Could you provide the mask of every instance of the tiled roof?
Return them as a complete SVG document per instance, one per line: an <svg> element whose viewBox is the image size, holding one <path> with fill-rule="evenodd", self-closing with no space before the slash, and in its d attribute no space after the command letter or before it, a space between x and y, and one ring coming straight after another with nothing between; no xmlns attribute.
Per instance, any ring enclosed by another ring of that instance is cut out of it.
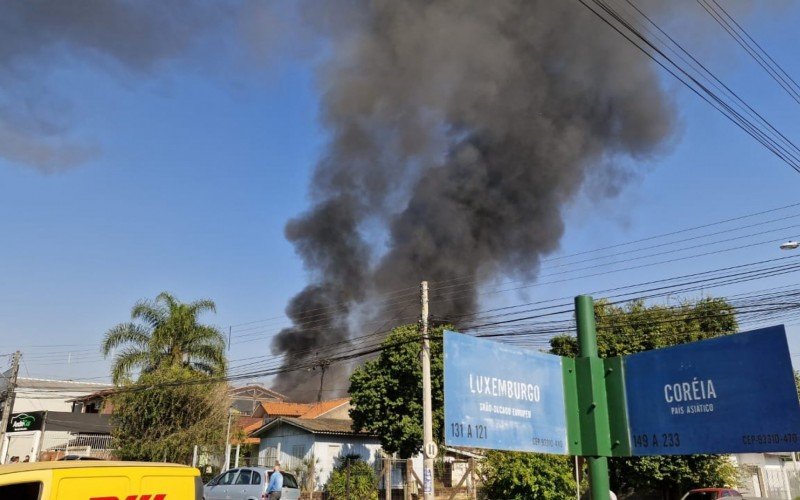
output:
<svg viewBox="0 0 800 500"><path fill-rule="evenodd" d="M271 401L265 401L260 404L268 416L273 417L279 417L283 416L288 417L298 417L309 411L313 405L304 403L291 403Z"/></svg>
<svg viewBox="0 0 800 500"><path fill-rule="evenodd" d="M289 417L279 417L262 426L250 434L251 437L260 437L271 429L282 424L288 424L314 434L341 435L348 435L371 436L368 432L356 432L352 430L352 420L319 418L313 419L305 419Z"/></svg>
<svg viewBox="0 0 800 500"><path fill-rule="evenodd" d="M343 398L334 400L324 401L312 405L308 411L302 414L299 418L304 419L315 419L341 406L349 403L350 399L348 398Z"/></svg>
<svg viewBox="0 0 800 500"><path fill-rule="evenodd" d="M237 426L242 429L242 431L246 437L241 442L232 437L231 442L233 444L258 444L260 440L257 438L250 437L251 433L259 428L263 425L263 419L252 417L240 416L237 420Z"/></svg>

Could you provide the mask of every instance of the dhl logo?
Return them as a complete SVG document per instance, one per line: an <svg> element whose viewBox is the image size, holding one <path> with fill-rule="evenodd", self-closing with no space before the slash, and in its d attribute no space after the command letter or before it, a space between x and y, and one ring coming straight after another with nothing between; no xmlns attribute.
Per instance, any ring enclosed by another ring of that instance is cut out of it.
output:
<svg viewBox="0 0 800 500"><path fill-rule="evenodd" d="M89 500L165 500L167 494L156 494L154 495L147 494L143 495L129 495L123 498L115 496L93 497L89 498Z"/></svg>

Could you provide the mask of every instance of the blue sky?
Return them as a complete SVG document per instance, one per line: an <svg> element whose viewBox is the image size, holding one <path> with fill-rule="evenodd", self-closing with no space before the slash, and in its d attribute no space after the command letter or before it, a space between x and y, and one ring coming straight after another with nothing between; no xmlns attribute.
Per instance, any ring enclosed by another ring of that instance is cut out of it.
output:
<svg viewBox="0 0 800 500"><path fill-rule="evenodd" d="M98 148L94 159L82 165L48 174L7 158L0 158L0 353L21 349L24 353L23 374L36 377L101 378L109 372L96 347L105 329L127 319L133 302L169 290L185 301L208 296L217 302L218 314L206 320L222 327L276 318L237 329L246 336L234 341L231 359L269 354L269 336L286 323L281 319L287 300L306 284L306 272L282 233L286 221L309 207L309 175L325 144L326 133L318 121L320 97L314 71L316 58L285 54L258 68L230 65L222 72L186 63L173 64L163 71L135 75L103 64L76 64L72 58L57 59L38 76L69 108L70 133ZM569 207L561 253L569 254L796 202L800 176L693 95L664 76L679 109L681 129L672 146L662 157L636 168L637 175L616 198L598 200L585 193ZM691 40L712 68L791 137L800 135L796 117L800 108L708 19L697 18L708 32ZM524 300L572 295L591 290L786 255L777 250L776 242L800 236L800 228L775 235L775 242L679 263L488 296L486 304L513 304ZM741 14L749 30L791 75L800 75L797 55L799 8L794 5L778 12ZM792 283L786 278L713 293L723 294ZM800 354L800 330L791 328L790 346Z"/></svg>

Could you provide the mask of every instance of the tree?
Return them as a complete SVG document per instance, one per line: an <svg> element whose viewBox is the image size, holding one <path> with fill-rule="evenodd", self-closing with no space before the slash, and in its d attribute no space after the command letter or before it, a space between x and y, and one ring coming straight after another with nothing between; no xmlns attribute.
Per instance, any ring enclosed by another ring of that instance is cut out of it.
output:
<svg viewBox="0 0 800 500"><path fill-rule="evenodd" d="M794 372L794 376L796 388L798 396L799 401L800 399L800 371L796 370Z"/></svg>
<svg viewBox="0 0 800 500"><path fill-rule="evenodd" d="M686 302L673 307L656 305L648 306L642 301L629 302L625 307L616 306L606 301L598 301L595 307L598 350L601 357L621 356L637 352L715 337L735 332L738 328L733 307L723 299L706 298L693 303ZM612 488L617 491L662 492L674 498L694 486L718 486L735 485L737 481L736 471L727 457L710 455L692 455L614 459L610 460ZM575 337L560 336L551 339L551 352L564 356L575 357L579 351Z"/></svg>
<svg viewBox="0 0 800 500"><path fill-rule="evenodd" d="M521 500L534 498L544 500L569 498L575 496L576 487L572 463L569 457L529 453L489 451L481 466L481 473L483 484L483 497L487 499L508 499Z"/></svg>
<svg viewBox="0 0 800 500"><path fill-rule="evenodd" d="M167 292L161 292L154 301L143 300L136 303L131 312L131 322L118 324L106 332L101 349L106 358L115 350L112 372L113 382L118 385L129 379L133 370L138 369L143 373L150 373L162 367L183 367L202 374L218 376L224 374L226 367L224 336L218 329L198 322L199 315L205 312L216 312L215 303L210 300L201 300L184 304Z"/></svg>
<svg viewBox="0 0 800 500"><path fill-rule="evenodd" d="M192 370L185 366L163 366L158 369L142 374L136 383L121 386L111 399L114 409L111 417L113 438L116 456L124 460L191 462L194 446L223 442L228 406L225 384L213 381L209 376Z"/></svg>
<svg viewBox="0 0 800 500"><path fill-rule="evenodd" d="M339 458L335 467L325 487L326 491L331 499L336 500L362 499L367 500L377 500L378 496L375 473L371 466L361 459L360 455L354 454Z"/></svg>
<svg viewBox="0 0 800 500"><path fill-rule="evenodd" d="M400 458L408 458L420 452L422 448L422 382L420 358L421 338L417 325L406 325L394 329L384 342L380 356L355 370L351 376L349 392L352 406L350 413L356 431L366 430L380 437L383 448L386 452L399 454ZM444 327L431 328L431 366L434 439L441 443L443 424L443 374L442 337Z"/></svg>

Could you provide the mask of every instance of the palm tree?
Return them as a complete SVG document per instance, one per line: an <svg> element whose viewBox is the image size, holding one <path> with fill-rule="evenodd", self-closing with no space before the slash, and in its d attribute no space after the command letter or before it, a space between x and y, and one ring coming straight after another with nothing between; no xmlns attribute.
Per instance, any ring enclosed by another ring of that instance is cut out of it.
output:
<svg viewBox="0 0 800 500"><path fill-rule="evenodd" d="M225 338L218 328L198 323L198 316L205 311L216 312L215 302L208 300L200 300L184 304L167 292L161 292L154 301L142 300L135 304L131 312L131 322L118 324L106 332L101 348L103 354L107 357L115 350L112 372L113 382L118 385L130 377L132 370L138 369L145 373L161 368L182 366L207 375L223 375L226 369Z"/></svg>

